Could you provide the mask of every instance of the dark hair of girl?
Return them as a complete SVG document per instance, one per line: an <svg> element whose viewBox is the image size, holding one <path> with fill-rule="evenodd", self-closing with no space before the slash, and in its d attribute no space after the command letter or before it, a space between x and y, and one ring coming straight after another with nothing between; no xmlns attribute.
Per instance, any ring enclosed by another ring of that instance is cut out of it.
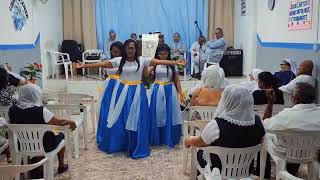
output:
<svg viewBox="0 0 320 180"><path fill-rule="evenodd" d="M168 45L166 44L159 44L156 50L155 57L156 59L160 59L159 55L160 51L166 51L168 54L168 56L166 60L171 60L170 49ZM171 68L173 76L172 77L172 81L174 80L175 76L175 67L172 65L169 66L169 65L166 66L167 70L167 77L169 74L169 67ZM154 71L154 77L156 74L156 67L158 66L155 66Z"/></svg>
<svg viewBox="0 0 320 180"><path fill-rule="evenodd" d="M8 77L7 72L4 68L0 68L0 90L6 89L8 85Z"/></svg>
<svg viewBox="0 0 320 180"><path fill-rule="evenodd" d="M273 74L269 72L261 72L258 76L259 81L263 82L264 85L270 87L274 88L272 89L277 89L277 81Z"/></svg>
<svg viewBox="0 0 320 180"><path fill-rule="evenodd" d="M138 65L136 72L137 71L138 71L140 67L140 63L138 53L138 48L137 43L136 41L132 39L129 39L124 42L124 53L122 55L122 59L121 59L119 67L117 72L120 76L121 75L123 67L127 60L127 55L126 50L128 47L130 43L134 43L135 49L135 56L134 58Z"/></svg>
<svg viewBox="0 0 320 180"><path fill-rule="evenodd" d="M117 41L113 43L112 43L110 47L110 53L111 59L115 58L112 54L111 52L114 47L118 48L120 50L121 54L122 57L124 53L123 50L124 44L122 42L118 41Z"/></svg>

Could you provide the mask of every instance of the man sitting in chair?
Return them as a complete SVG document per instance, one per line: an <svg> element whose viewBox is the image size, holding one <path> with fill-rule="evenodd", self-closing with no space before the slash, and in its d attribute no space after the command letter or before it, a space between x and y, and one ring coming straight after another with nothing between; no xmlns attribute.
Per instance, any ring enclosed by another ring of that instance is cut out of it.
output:
<svg viewBox="0 0 320 180"><path fill-rule="evenodd" d="M294 105L292 108L287 108L283 110L278 114L272 117L272 111L273 105L275 101L275 94L271 91L266 92L268 99L268 104L263 117L264 121L264 125L265 129L270 130L289 130L289 129L305 131L320 131L320 108L315 103L314 105L316 94L315 88L311 84L299 82L296 85L292 95L292 101ZM299 168L300 164L295 164L287 163L287 170L290 174L295 175ZM270 163L269 157L267 157L266 172L266 177L271 176L267 174L270 173L271 164ZM267 138L273 138L268 136Z"/></svg>
<svg viewBox="0 0 320 180"><path fill-rule="evenodd" d="M227 49L227 44L224 37L223 32L224 31L220 28L218 28L215 30L215 34L216 40L212 40L207 42L206 45L205 58L211 63L219 63L223 56L223 52Z"/></svg>

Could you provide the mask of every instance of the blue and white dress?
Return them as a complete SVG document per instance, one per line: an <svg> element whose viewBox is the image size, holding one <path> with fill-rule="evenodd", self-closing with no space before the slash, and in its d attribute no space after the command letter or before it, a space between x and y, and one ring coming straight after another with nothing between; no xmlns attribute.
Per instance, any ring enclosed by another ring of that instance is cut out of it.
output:
<svg viewBox="0 0 320 180"><path fill-rule="evenodd" d="M145 88L141 81L143 69L149 65L151 59L140 57L140 67L137 72L138 63L134 62L126 62L120 76L120 83L116 86L114 88L110 102L110 111L107 107L104 111L108 114L105 128L104 144L104 148L98 147L103 151L110 153L126 151L131 158L144 158L150 155L149 142L150 116L149 114L148 101ZM121 57L110 60L114 68L119 68Z"/></svg>
<svg viewBox="0 0 320 180"><path fill-rule="evenodd" d="M103 96L100 103L99 102L100 107L98 108L99 110L99 118L97 132L96 139L97 137L97 142L99 149L105 151L107 146L105 129L106 129L107 124L107 120L109 113L113 111L110 107L111 107L110 104L114 104L114 102L111 102L111 98L114 91L114 87L119 86L120 81L120 77L117 73L118 68L114 68L110 69L106 69L108 76L108 78L104 81L103 85L103 89L102 92Z"/></svg>
<svg viewBox="0 0 320 180"><path fill-rule="evenodd" d="M152 91L150 106L150 110L152 119L151 130L151 145L159 145L164 144L171 148L178 144L181 138L181 124L182 120L179 100L177 90L174 84L173 79L173 73L171 68L169 67L167 72L166 65L157 65L156 69L155 78L155 83L153 84ZM175 65L175 69L177 73L177 68Z"/></svg>

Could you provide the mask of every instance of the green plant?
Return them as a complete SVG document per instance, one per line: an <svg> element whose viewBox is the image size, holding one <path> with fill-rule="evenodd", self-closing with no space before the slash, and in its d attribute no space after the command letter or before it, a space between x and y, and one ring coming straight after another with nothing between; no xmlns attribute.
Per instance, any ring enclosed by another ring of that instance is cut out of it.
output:
<svg viewBox="0 0 320 180"><path fill-rule="evenodd" d="M42 67L42 65L37 63L32 63L34 64L29 63L27 64L29 65L24 68L25 70L21 72L21 76L22 76L29 79L30 80L37 78L41 79Z"/></svg>

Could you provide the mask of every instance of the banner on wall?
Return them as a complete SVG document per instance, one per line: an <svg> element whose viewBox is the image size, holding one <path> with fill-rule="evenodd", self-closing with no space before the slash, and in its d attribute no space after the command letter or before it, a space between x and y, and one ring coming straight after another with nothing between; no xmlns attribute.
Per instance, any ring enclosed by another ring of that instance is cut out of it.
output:
<svg viewBox="0 0 320 180"><path fill-rule="evenodd" d="M312 0L289 0L289 12L288 25L288 29L289 31L304 30L312 29Z"/></svg>

